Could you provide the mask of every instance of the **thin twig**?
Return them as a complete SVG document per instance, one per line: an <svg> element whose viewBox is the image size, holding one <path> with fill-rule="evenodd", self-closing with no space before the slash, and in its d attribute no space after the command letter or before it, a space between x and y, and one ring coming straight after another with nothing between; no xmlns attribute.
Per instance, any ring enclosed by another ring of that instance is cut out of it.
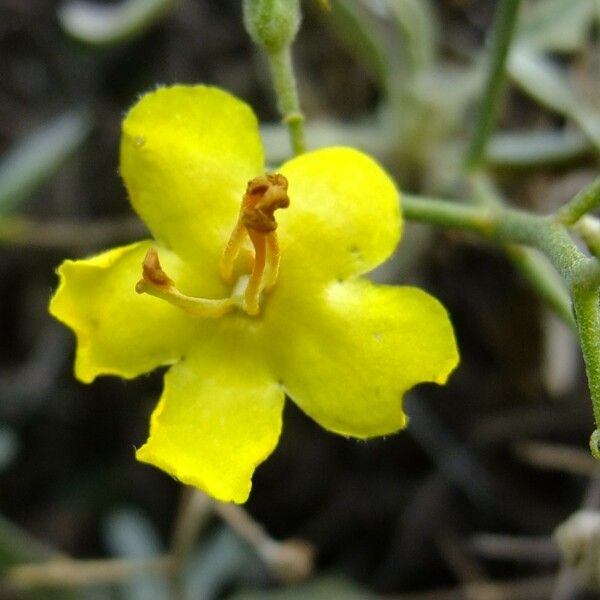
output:
<svg viewBox="0 0 600 600"><path fill-rule="evenodd" d="M472 535L466 547L473 553L482 558L505 561L510 560L521 563L550 564L556 564L559 559L558 549L552 538L547 536L531 537L483 533Z"/></svg>
<svg viewBox="0 0 600 600"><path fill-rule="evenodd" d="M578 475L589 476L593 474L597 468L597 462L588 452L576 447L532 441L521 441L515 444L514 451L518 458L534 466L549 469L561 471Z"/></svg>
<svg viewBox="0 0 600 600"><path fill-rule="evenodd" d="M93 221L36 221L24 218L11 216L0 219L0 245L25 246L47 248L79 248L86 249L96 247L105 247L124 242L136 240L149 234L139 219L135 218L110 219Z"/></svg>
<svg viewBox="0 0 600 600"><path fill-rule="evenodd" d="M207 495L197 489L189 487L183 487L182 492L180 506L175 522L171 546L171 553L178 563L182 563L193 547L203 526L207 521L212 513L214 508L214 503Z"/></svg>
<svg viewBox="0 0 600 600"><path fill-rule="evenodd" d="M277 541L270 537L264 528L254 520L244 508L238 505L215 502L215 512L242 538L255 549L257 553L265 562L274 576L281 581L288 583L303 581L312 573L315 549L307 542L302 540L289 539L282 542Z"/></svg>
<svg viewBox="0 0 600 600"><path fill-rule="evenodd" d="M476 560L466 552L464 546L455 536L443 535L436 540L436 545L438 550L446 565L459 581L466 584L473 583L481 583L487 580L486 574Z"/></svg>
<svg viewBox="0 0 600 600"><path fill-rule="evenodd" d="M174 524L172 538L170 547L174 565L171 582L172 586L173 598L177 600L185 598L184 582L182 576L182 569L198 538L201 531L213 512L214 503L207 495L195 488L187 486L182 486L179 505Z"/></svg>
<svg viewBox="0 0 600 600"><path fill-rule="evenodd" d="M106 583L112 583L125 580L137 575L149 573L170 573L175 565L173 560L169 555L157 558L145 560L116 559L112 560L78 560L62 559L34 564L18 565L7 570L5 580L11 588L22 590L44 587L80 587Z"/></svg>

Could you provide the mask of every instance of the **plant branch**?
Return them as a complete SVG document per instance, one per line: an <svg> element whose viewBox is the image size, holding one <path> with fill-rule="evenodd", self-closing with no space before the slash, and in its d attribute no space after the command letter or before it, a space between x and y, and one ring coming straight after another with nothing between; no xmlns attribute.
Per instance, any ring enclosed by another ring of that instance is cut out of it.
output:
<svg viewBox="0 0 600 600"><path fill-rule="evenodd" d="M597 177L591 184L582 190L573 198L558 210L556 214L557 221L567 226L575 224L583 216L596 208L600 203L600 177Z"/></svg>
<svg viewBox="0 0 600 600"><path fill-rule="evenodd" d="M302 540L291 539L280 541L271 538L264 528L258 523L239 505L214 501L214 510L232 529L253 548L266 564L271 572L278 580L288 583L300 582L309 577L313 570L315 549L308 543Z"/></svg>
<svg viewBox="0 0 600 600"><path fill-rule="evenodd" d="M521 245L506 244L505 251L522 274L539 295L561 320L573 330L576 330L576 323L574 318L570 296L560 276L552 267L545 256L533 249Z"/></svg>
<svg viewBox="0 0 600 600"><path fill-rule="evenodd" d="M514 244L504 244L504 249L515 265L539 295L571 329L576 330L576 324L573 314L571 300L567 289L560 276L548 261L547 257L540 253L536 249ZM472 175L470 179L475 200L479 206L491 208L507 206L505 200L488 177L482 173Z"/></svg>
<svg viewBox="0 0 600 600"><path fill-rule="evenodd" d="M152 559L142 560L117 559L109 560L79 560L61 559L38 563L15 566L7 570L5 582L12 588L23 590L45 587L80 587L126 580L136 575L151 573L171 573L174 563L170 556L165 556Z"/></svg>
<svg viewBox="0 0 600 600"><path fill-rule="evenodd" d="M213 503L209 497L195 488L183 486L181 492L181 496L180 505L174 525L171 543L171 554L179 566L183 563L193 548L198 538L200 532L211 516L213 512Z"/></svg>
<svg viewBox="0 0 600 600"><path fill-rule="evenodd" d="M113 219L101 219L90 221L61 220L47 221L38 221L18 216L7 216L0 218L0 245L40 247L49 249L56 248L87 248L108 246L138 239L148 235L147 230L139 219L132 217Z"/></svg>
<svg viewBox="0 0 600 600"><path fill-rule="evenodd" d="M597 429L592 436L590 446L595 457L600 459L600 309L598 294L600 283L600 269L598 260L584 255L568 234L566 226L556 220L556 215L540 216L500 205L476 206L467 206L448 201L409 196L403 199L404 214L408 219L436 224L440 226L476 232L485 237L506 243L530 246L544 253L568 285L576 318L577 330L585 364ZM590 194L583 192L566 205L571 207L568 212L573 219L590 205Z"/></svg>
<svg viewBox="0 0 600 600"><path fill-rule="evenodd" d="M581 238L585 243L589 250L596 258L600 258L600 219L590 215L585 215L573 225L573 229Z"/></svg>
<svg viewBox="0 0 600 600"><path fill-rule="evenodd" d="M600 268L595 260L584 255L569 236L565 227L555 222L553 217L535 215L519 210L502 206L487 206L483 207L457 204L457 202L406 195L403 199L403 212L407 219L438 225L442 227L473 231L487 238L506 243L512 243L530 246L544 253L569 286L592 288L600 283Z"/></svg>
<svg viewBox="0 0 600 600"><path fill-rule="evenodd" d="M573 304L577 320L579 336L589 385L596 428L600 428L600 307L597 289L574 289L572 292ZM599 449L596 443L595 450L591 442L592 451L595 457L599 459Z"/></svg>

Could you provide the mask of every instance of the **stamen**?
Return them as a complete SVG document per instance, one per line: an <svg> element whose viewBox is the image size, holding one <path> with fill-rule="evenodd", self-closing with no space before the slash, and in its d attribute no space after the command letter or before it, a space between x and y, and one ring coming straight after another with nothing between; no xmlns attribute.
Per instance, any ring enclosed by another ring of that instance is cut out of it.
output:
<svg viewBox="0 0 600 600"><path fill-rule="evenodd" d="M183 294L175 287L174 283L166 274L161 267L157 251L151 247L147 252L142 266L143 268L142 279L138 281L135 288L137 293L145 293L164 300L182 309L193 316L216 318L222 316L235 308L239 301L234 296L223 299L210 299L194 297Z"/></svg>
<svg viewBox="0 0 600 600"><path fill-rule="evenodd" d="M242 203L238 219L221 258L220 269L222 277L227 281L231 281L234 268L234 263L241 250L247 234L255 249L254 263L245 294L244 309L251 315L258 315L261 291L271 289L277 281L280 262L280 252L276 233L277 223L274 217L274 211L280 208L287 208L290 202L287 194L288 184L287 179L281 174L259 176L249 182Z"/></svg>
<svg viewBox="0 0 600 600"><path fill-rule="evenodd" d="M280 262L280 251L276 232L277 223L274 217L275 210L288 207L290 202L287 194L288 184L287 179L281 174L259 176L249 182L241 206L237 221L221 257L219 267L222 278L229 283L233 282L235 261L243 250L244 242L248 236L254 248L254 256L248 255L249 268L252 274L239 277L230 298L214 299L194 297L182 293L161 267L157 251L153 247L148 250L143 263L142 279L136 284L136 291L140 294L145 293L164 300L194 316L205 317L219 317L231 311L236 307L241 308L249 315L258 315L260 311L260 300L262 292L270 290L275 284L278 278Z"/></svg>
<svg viewBox="0 0 600 600"><path fill-rule="evenodd" d="M270 258L270 261L268 278L265 282L264 287L265 291L269 291L275 284L277 282L281 257L278 238L275 232L271 232L266 237L268 254Z"/></svg>
<svg viewBox="0 0 600 600"><path fill-rule="evenodd" d="M233 278L233 272L234 262L240 251L246 236L246 231L240 219L238 220L226 245L220 260L220 272L222 277L226 282L231 283Z"/></svg>
<svg viewBox="0 0 600 600"><path fill-rule="evenodd" d="M287 194L288 184L287 180L282 174L274 174L258 177L249 182L247 191L242 202L241 220L246 229L264 233L275 231L277 227L277 223L274 217L274 211L280 208L287 208L290 202Z"/></svg>
<svg viewBox="0 0 600 600"><path fill-rule="evenodd" d="M255 249L254 266L247 285L245 293L245 297L244 308L249 315L257 315L259 312L260 295L262 290L262 278L265 270L267 253L266 236L251 229L247 231Z"/></svg>

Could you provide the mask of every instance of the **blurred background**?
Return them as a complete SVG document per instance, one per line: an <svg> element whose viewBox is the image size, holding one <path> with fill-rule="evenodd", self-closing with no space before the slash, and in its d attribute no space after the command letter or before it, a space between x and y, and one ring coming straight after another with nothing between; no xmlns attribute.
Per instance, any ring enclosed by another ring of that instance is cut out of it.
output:
<svg viewBox="0 0 600 600"><path fill-rule="evenodd" d="M140 94L160 84L203 82L221 86L250 103L261 120L268 159L273 166L290 155L286 132L279 124L266 61L244 31L239 0L140 0L101 1L0 0L0 598L167 599L274 599L391 597L401 599L595 598L561 562L553 531L580 507L600 509L599 474L586 446L594 424L579 351L567 315L553 313L532 289L520 251L492 245L470 235L409 224L398 254L372 276L379 281L419 285L439 298L451 312L463 361L446 387L422 385L407 395L408 430L385 439L359 443L325 432L288 402L280 446L256 473L246 512L219 508L188 492L164 473L134 461L134 449L146 439L149 415L161 392L162 370L128 383L108 376L87 387L73 378L74 337L47 315L47 303L57 280L53 271L65 257L80 257L144 236L144 227L131 212L118 172L120 119ZM499 3L492 0L337 0L328 12L318 1L306 0L304 22L293 49L309 147L338 143L357 146L379 158L406 192L462 199L474 196L548 213L571 197L597 174L600 151L600 3L596 0L523 0L508 66L508 78L497 130L486 150L484 174L474 182L462 166L485 76L486 39ZM44 562L61 559L64 571L44 570ZM164 560L179 551L175 570Z"/></svg>

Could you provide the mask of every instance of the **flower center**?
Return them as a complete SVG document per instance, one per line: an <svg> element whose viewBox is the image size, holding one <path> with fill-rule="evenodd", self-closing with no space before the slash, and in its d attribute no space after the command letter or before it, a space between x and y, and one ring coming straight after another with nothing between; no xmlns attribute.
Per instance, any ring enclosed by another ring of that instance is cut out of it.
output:
<svg viewBox="0 0 600 600"><path fill-rule="evenodd" d="M274 217L274 211L280 208L288 208L290 200L287 194L288 184L287 180L282 174L271 174L257 177L249 181L242 201L238 219L223 252L219 267L222 278L229 283L233 283L234 264L242 249L245 241L248 237L254 247L251 274L240 277L229 298L211 299L188 296L180 292L172 281L162 269L156 249L150 248L147 253L142 266L142 279L137 282L135 290L139 293L145 293L163 299L193 315L205 317L219 317L238 307L250 315L257 315L260 311L260 301L262 292L271 290L277 281L281 256L276 232L277 223Z"/></svg>

